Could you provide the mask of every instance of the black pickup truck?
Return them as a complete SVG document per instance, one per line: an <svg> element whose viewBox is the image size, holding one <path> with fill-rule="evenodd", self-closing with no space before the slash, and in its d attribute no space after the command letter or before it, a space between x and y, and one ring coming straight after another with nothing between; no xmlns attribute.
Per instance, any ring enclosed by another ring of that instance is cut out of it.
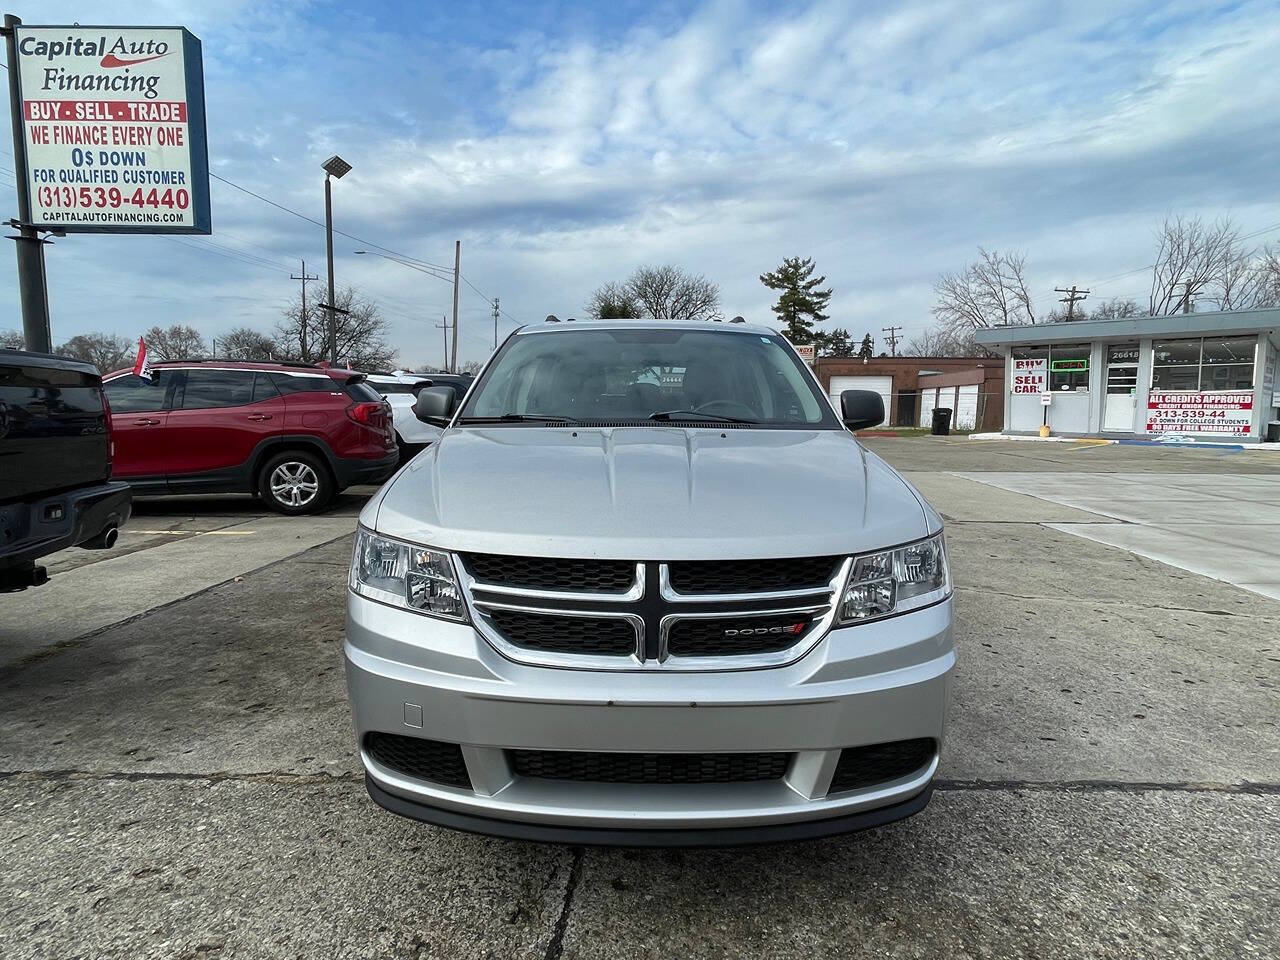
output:
<svg viewBox="0 0 1280 960"><path fill-rule="evenodd" d="M92 365L48 354L0 349L0 592L10 592L46 582L46 570L35 562L46 555L72 546L105 549L115 544L118 529L131 514L131 494L127 483L110 481L112 449L109 414L99 373Z"/></svg>

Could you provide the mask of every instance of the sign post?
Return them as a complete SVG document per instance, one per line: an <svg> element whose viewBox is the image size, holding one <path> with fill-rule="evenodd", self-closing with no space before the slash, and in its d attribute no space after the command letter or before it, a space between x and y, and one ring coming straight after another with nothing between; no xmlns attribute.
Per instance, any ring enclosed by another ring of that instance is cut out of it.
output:
<svg viewBox="0 0 1280 960"><path fill-rule="evenodd" d="M21 24L19 17L5 14L4 29L17 193L18 215L7 223L18 232L10 238L17 242L17 267L25 346L30 350L48 353L52 350L44 256L45 241L31 224L30 198L24 163L24 132L19 120L22 114L22 102L18 84L19 72L15 28Z"/></svg>
<svg viewBox="0 0 1280 960"><path fill-rule="evenodd" d="M198 39L182 27L26 26L17 17L5 16L5 27L18 199L18 265L27 347L48 350L50 337L41 233L175 233L206 234L211 233L209 183L201 45Z"/></svg>

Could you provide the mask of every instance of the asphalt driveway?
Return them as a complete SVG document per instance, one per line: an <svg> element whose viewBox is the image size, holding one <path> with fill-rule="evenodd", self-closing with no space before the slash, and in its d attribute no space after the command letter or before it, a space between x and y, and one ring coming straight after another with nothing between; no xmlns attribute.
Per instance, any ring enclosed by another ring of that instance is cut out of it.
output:
<svg viewBox="0 0 1280 960"><path fill-rule="evenodd" d="M1121 522L1096 505L1045 498L978 474L1078 474L1081 490L1116 473L1158 475L1195 495L1199 475L1247 475L1280 483L1280 463L1182 451L1103 453L1063 444L945 442L922 438L868 444L905 471L946 517L957 590L960 663L951 731L933 804L913 820L861 834L804 844L715 851L624 851L540 846L453 833L386 815L364 796L347 716L341 662L344 577L357 500L278 529L250 505L167 501L146 506L110 555L66 554L53 584L0 602L0 956L11 957L779 957L1270 956L1280 941L1280 601L1062 528Z"/></svg>

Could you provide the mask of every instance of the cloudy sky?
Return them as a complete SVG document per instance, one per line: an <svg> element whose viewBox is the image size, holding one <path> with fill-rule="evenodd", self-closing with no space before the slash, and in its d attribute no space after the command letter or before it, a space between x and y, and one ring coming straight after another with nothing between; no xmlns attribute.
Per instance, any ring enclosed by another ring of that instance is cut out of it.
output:
<svg viewBox="0 0 1280 960"><path fill-rule="evenodd" d="M17 1L7 5L28 23L182 24L203 40L212 171L223 178L322 221L322 159L340 152L355 169L334 187L336 226L366 243L337 238L337 273L383 305L404 363L440 362L440 316L451 307L448 283L355 251L369 243L421 260L449 264L455 238L463 241L461 358L482 359L493 343L489 296L501 297L503 334L519 322L581 313L592 288L643 263L677 263L720 284L726 314L768 319L771 296L756 278L788 255L813 256L834 289L830 322L860 334L894 324L911 334L928 325L936 275L962 267L980 245L1026 252L1040 312L1053 306L1053 287L1078 283L1100 295L1145 298L1153 229L1169 213L1229 214L1261 240L1280 239L1280 98L1276 97L1280 7L1274 3L982 2L652 2L368 3L102 0L88 18L84 3ZM323 275L323 230L215 180L210 239L83 235L61 240L47 250L55 342L91 329L131 336L153 323L190 322L210 337L242 323L268 330L298 286L299 259ZM0 327L20 327L13 254L0 257ZM11 198L13 161L7 131L0 145L0 189Z"/></svg>

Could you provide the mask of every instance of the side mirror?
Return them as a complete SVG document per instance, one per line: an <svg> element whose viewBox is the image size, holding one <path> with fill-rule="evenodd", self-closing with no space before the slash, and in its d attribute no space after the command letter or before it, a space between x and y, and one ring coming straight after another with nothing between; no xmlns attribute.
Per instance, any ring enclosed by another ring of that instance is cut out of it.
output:
<svg viewBox="0 0 1280 960"><path fill-rule="evenodd" d="M453 415L457 402L456 392L449 386L437 386L423 389L418 393L413 406L414 414L420 421L441 427L447 426Z"/></svg>
<svg viewBox="0 0 1280 960"><path fill-rule="evenodd" d="M884 421L885 417L883 398L878 392L865 390L846 390L841 393L841 409L843 422L851 430L857 430L878 425Z"/></svg>

